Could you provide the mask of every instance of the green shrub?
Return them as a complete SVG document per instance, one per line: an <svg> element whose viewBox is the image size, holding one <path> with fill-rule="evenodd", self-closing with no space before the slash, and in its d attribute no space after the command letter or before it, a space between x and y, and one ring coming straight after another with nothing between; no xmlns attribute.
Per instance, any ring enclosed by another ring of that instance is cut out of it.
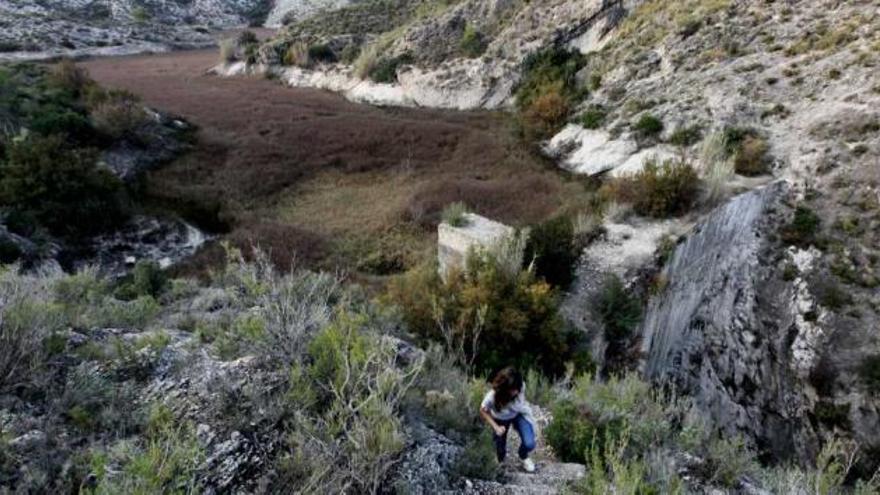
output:
<svg viewBox="0 0 880 495"><path fill-rule="evenodd" d="M237 46L235 40L229 39L222 39L219 44L219 48L220 62L228 64L236 61L238 57L236 52Z"/></svg>
<svg viewBox="0 0 880 495"><path fill-rule="evenodd" d="M370 69L368 75L371 80L378 83L397 83L397 71L401 66L413 63L413 58L408 52L398 56L389 58L379 58Z"/></svg>
<svg viewBox="0 0 880 495"><path fill-rule="evenodd" d="M688 404L651 389L651 385L632 374L621 377L613 376L605 380L586 374L578 377L567 395L554 406L552 420L545 430L545 439L563 461L584 463L590 458L592 449L598 449L600 458L607 463L608 446L618 444L624 439L629 445L628 451L636 455L666 444L674 439L676 433L672 424L680 424L687 410Z"/></svg>
<svg viewBox="0 0 880 495"><path fill-rule="evenodd" d="M739 485L741 478L754 474L758 467L755 457L755 453L749 449L741 437L727 438L713 437L708 443L706 449L707 453L706 457L709 479L714 483L729 488L733 488Z"/></svg>
<svg viewBox="0 0 880 495"><path fill-rule="evenodd" d="M112 298L106 298L99 304L92 307L87 317L89 322L95 326L107 328L130 328L145 329L158 315L161 308L154 298L150 296L142 296L130 301L122 301Z"/></svg>
<svg viewBox="0 0 880 495"><path fill-rule="evenodd" d="M441 213L442 222L454 227L465 227L468 223L468 219L466 215L469 211L469 209L465 203L458 201L460 202L454 202L446 206Z"/></svg>
<svg viewBox="0 0 880 495"><path fill-rule="evenodd" d="M524 134L530 139L547 137L565 122L572 107L583 94L576 81L576 75L586 62L581 53L555 48L530 54L524 62L522 78L516 90L516 101Z"/></svg>
<svg viewBox="0 0 880 495"><path fill-rule="evenodd" d="M781 236L784 242L795 245L805 247L816 242L816 237L819 231L821 225L821 221L817 214L805 205L799 205L796 209L792 221L780 230Z"/></svg>
<svg viewBox="0 0 880 495"><path fill-rule="evenodd" d="M116 292L117 297L126 300L132 300L143 296L158 297L164 292L168 285L168 278L156 262L149 260L140 260L136 264L127 280L120 285Z"/></svg>
<svg viewBox="0 0 880 495"><path fill-rule="evenodd" d="M633 128L640 137L645 138L654 137L660 134L663 130L664 126L661 120L655 116L650 114L644 114L637 122L633 124Z"/></svg>
<svg viewBox="0 0 880 495"><path fill-rule="evenodd" d="M46 137L33 136L27 139L12 142L6 149L6 161L0 164L0 203L15 211L31 215L54 234L69 237L89 235L116 227L126 218L121 184L108 170L96 167L96 154L90 151L73 149L58 136Z"/></svg>
<svg viewBox="0 0 880 495"><path fill-rule="evenodd" d="M308 52L308 58L310 61L322 63L332 63L337 61L336 55L329 45L325 44L309 45Z"/></svg>
<svg viewBox="0 0 880 495"><path fill-rule="evenodd" d="M292 366L287 400L294 413L288 426L290 455L282 458L279 466L282 479L279 488L286 492L298 492L309 485L333 493L350 490L357 493L373 493L378 490L405 444L398 408L421 369L421 360L401 366L397 361L397 352L394 344L368 331L369 319L364 315L346 314L319 332L308 345L308 364L303 367L296 365Z"/></svg>
<svg viewBox="0 0 880 495"><path fill-rule="evenodd" d="M598 105L593 105L580 116L580 124L587 129L597 129L603 126L606 116L606 110L602 107Z"/></svg>
<svg viewBox="0 0 880 495"><path fill-rule="evenodd" d="M113 139L118 139L128 136L134 136L139 127L147 121L147 116L138 98L131 94L116 92L108 92L106 97L101 102L96 104L91 111L90 115L95 128L105 135Z"/></svg>
<svg viewBox="0 0 880 495"><path fill-rule="evenodd" d="M531 271L511 272L490 253L475 253L470 255L463 271L448 274L444 282L433 268L415 270L394 280L389 287L388 300L400 306L409 329L424 341L445 343L447 351L459 354L464 364L473 364L479 372L487 372L512 363L524 370L534 367L551 376L558 376L564 371L566 361L574 360L578 356L580 336L565 326L560 316L558 295L547 282L538 280Z"/></svg>
<svg viewBox="0 0 880 495"><path fill-rule="evenodd" d="M768 146L766 140L755 136L747 136L741 142L739 148L734 156L734 164L736 172L742 175L749 176L755 176L767 173L768 169L767 156Z"/></svg>
<svg viewBox="0 0 880 495"><path fill-rule="evenodd" d="M670 135L669 142L674 145L685 147L698 143L702 137L702 132L700 126L694 124L693 126L681 127L677 129Z"/></svg>
<svg viewBox="0 0 880 495"><path fill-rule="evenodd" d="M874 393L880 392L880 354L876 354L863 359L859 369L860 374L863 380Z"/></svg>
<svg viewBox="0 0 880 495"><path fill-rule="evenodd" d="M94 133L91 125L86 117L80 113L67 108L60 107L56 105L48 105L42 107L39 113L31 120L30 125L31 130L44 136L56 135L63 135L69 139L78 142L86 142L91 139Z"/></svg>
<svg viewBox="0 0 880 495"><path fill-rule="evenodd" d="M459 45L462 54L469 58L476 58L482 55L486 48L486 47L482 34L470 25L467 25L463 32Z"/></svg>
<svg viewBox="0 0 880 495"><path fill-rule="evenodd" d="M631 204L635 212L640 215L660 218L681 215L689 211L696 202L699 192L699 178L693 167L688 162L669 160L659 166L653 161L647 162L641 171L627 177L619 178L603 186L603 193L616 201Z"/></svg>
<svg viewBox="0 0 880 495"><path fill-rule="evenodd" d="M487 429L483 429L480 434L471 438L465 446L463 451L457 459L453 467L453 472L456 476L474 479L495 480L501 475L501 469L497 459L491 432Z"/></svg>
<svg viewBox="0 0 880 495"><path fill-rule="evenodd" d="M124 443L110 453L110 458L121 466L121 471L117 473L104 472L93 492L97 494L134 493L198 493L197 471L205 457L196 437L194 426L187 422L176 422L168 406L156 405L150 412L144 445Z"/></svg>
<svg viewBox="0 0 880 495"><path fill-rule="evenodd" d="M574 280L574 273L580 253L579 246L575 239L574 226L570 216L559 216L532 227L529 233L525 251L524 262L528 264L534 262L535 272L538 277L542 278L554 286L567 289Z"/></svg>
<svg viewBox="0 0 880 495"><path fill-rule="evenodd" d="M90 86L94 85L94 81L89 76L86 70L76 65L75 62L69 59L64 59L56 64L48 76L48 81L50 85L67 92L74 97L78 97Z"/></svg>
<svg viewBox="0 0 880 495"><path fill-rule="evenodd" d="M642 305L638 298L634 297L625 287L621 280L616 275L609 275L604 282L600 291L593 300L591 304L593 310L603 323L605 336L609 342L618 342L628 340L631 336L633 331L641 320L642 312Z"/></svg>

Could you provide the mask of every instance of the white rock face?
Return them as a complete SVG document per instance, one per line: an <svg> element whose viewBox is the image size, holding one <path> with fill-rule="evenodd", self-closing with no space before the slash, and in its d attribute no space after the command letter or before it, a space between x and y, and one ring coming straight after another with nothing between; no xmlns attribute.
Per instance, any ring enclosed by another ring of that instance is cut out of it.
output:
<svg viewBox="0 0 880 495"><path fill-rule="evenodd" d="M564 168L572 172L589 175L599 174L623 165L638 149L637 145L632 139L613 139L608 131L600 130L588 130L576 124L570 124L553 137L545 147L545 153L560 159L559 163Z"/></svg>
<svg viewBox="0 0 880 495"><path fill-rule="evenodd" d="M470 249L491 249L514 234L514 228L468 212L465 216L467 222L464 226L456 227L443 222L438 227L438 253L439 269L441 276L445 276L450 270L463 267Z"/></svg>
<svg viewBox="0 0 880 495"><path fill-rule="evenodd" d="M280 27L285 16L298 20L309 17L322 10L328 9L334 9L344 7L352 3L351 0L276 0L273 7L268 16L265 25L268 27Z"/></svg>

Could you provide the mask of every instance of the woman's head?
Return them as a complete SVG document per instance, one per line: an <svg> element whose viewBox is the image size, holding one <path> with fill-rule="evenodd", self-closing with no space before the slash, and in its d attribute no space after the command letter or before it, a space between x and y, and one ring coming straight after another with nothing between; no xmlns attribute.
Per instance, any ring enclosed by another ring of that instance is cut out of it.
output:
<svg viewBox="0 0 880 495"><path fill-rule="evenodd" d="M491 383L493 389L495 393L494 398L495 409L500 410L510 403L521 392L523 385L523 379L521 374L511 365L498 371L492 378Z"/></svg>

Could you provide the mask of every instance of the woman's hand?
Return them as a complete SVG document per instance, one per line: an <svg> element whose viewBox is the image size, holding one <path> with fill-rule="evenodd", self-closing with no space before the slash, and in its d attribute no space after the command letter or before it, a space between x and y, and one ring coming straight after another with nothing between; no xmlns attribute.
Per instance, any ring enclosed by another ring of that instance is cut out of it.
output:
<svg viewBox="0 0 880 495"><path fill-rule="evenodd" d="M506 427L501 425L495 425L493 428L497 436L502 436L504 435L506 431Z"/></svg>

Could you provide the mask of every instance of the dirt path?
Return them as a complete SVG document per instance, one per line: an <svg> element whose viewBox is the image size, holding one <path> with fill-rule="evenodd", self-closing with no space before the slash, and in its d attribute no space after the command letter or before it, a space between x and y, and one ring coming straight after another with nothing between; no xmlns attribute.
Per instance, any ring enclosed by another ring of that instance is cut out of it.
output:
<svg viewBox="0 0 880 495"><path fill-rule="evenodd" d="M156 55L99 59L82 62L96 80L106 86L126 89L141 95L148 105L180 115L199 127L197 150L154 174L148 179L150 194L194 216L209 215L230 224L232 240L242 243L253 241L273 250L278 257L295 250L301 260L324 265L340 265L366 272L387 273L407 267L425 257L442 207L460 199L481 213L512 223L535 222L580 199L583 188L552 169L515 139L510 115L484 112L454 112L418 109L385 109L352 103L325 91L288 88L260 77L224 79L204 74L217 61L216 51L193 51Z"/></svg>

